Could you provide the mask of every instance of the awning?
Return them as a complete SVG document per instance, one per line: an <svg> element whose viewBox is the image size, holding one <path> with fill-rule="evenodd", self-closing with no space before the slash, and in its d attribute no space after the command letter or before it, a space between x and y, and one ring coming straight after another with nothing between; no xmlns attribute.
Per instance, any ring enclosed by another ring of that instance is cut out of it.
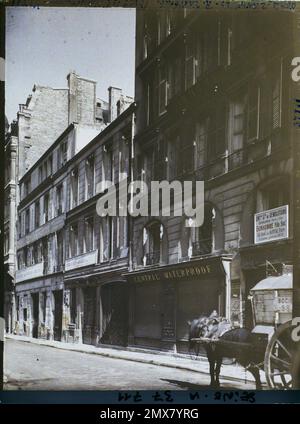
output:
<svg viewBox="0 0 300 424"><path fill-rule="evenodd" d="M279 276L271 276L266 278L262 280L254 286L250 291L273 290L292 289L293 287L293 277L292 273L288 273L290 274L286 274Z"/></svg>
<svg viewBox="0 0 300 424"><path fill-rule="evenodd" d="M172 281L179 281L194 280L203 281L209 278L215 278L224 277L220 281L225 279L225 271L223 262L226 260L230 260L231 258L219 256L203 258L174 264L158 265L155 267L144 267L138 270L123 274L130 282L137 283L149 282Z"/></svg>

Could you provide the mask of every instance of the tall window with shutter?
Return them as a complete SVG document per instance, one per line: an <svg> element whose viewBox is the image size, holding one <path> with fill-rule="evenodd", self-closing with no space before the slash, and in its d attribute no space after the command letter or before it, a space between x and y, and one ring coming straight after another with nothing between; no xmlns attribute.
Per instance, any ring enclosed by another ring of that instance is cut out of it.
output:
<svg viewBox="0 0 300 424"><path fill-rule="evenodd" d="M25 234L28 234L30 231L30 212L29 207L27 210L26 208L25 215Z"/></svg>
<svg viewBox="0 0 300 424"><path fill-rule="evenodd" d="M99 259L100 263L104 261L104 237L103 224L104 223L100 222L99 229Z"/></svg>
<svg viewBox="0 0 300 424"><path fill-rule="evenodd" d="M166 108L168 100L168 85L167 78L166 65L162 63L159 68L158 74L159 74L158 96L159 104L159 115L163 114L166 110Z"/></svg>
<svg viewBox="0 0 300 424"><path fill-rule="evenodd" d="M173 138L168 140L167 149L167 156L168 160L167 165L167 177L170 182L176 178L177 170L177 149L178 141L174 134L174 140Z"/></svg>
<svg viewBox="0 0 300 424"><path fill-rule="evenodd" d="M256 86L250 86L248 98L247 129L247 140L250 141L257 140L259 137L259 126L260 104L260 87Z"/></svg>
<svg viewBox="0 0 300 424"><path fill-rule="evenodd" d="M195 134L194 159L194 169L196 170L201 169L205 165L206 157L206 150L207 128L207 119L203 118L201 121L196 124Z"/></svg>
<svg viewBox="0 0 300 424"><path fill-rule="evenodd" d="M85 252L89 252L93 250L94 248L94 221L93 217L90 217L85 219L85 227L84 240Z"/></svg>
<svg viewBox="0 0 300 424"><path fill-rule="evenodd" d="M77 206L78 202L79 181L78 169L79 168L74 168L71 172L71 206L72 208Z"/></svg>
<svg viewBox="0 0 300 424"><path fill-rule="evenodd" d="M145 105L146 119L146 123L147 127L150 123L151 119L151 95L150 93L151 87L149 83L147 83L146 86L146 94L145 98L146 100Z"/></svg>
<svg viewBox="0 0 300 424"><path fill-rule="evenodd" d="M59 184L56 188L56 213L58 217L63 211L63 184Z"/></svg>
<svg viewBox="0 0 300 424"><path fill-rule="evenodd" d="M154 167L153 166L154 176L154 180L159 181L164 180L166 176L166 148L165 141L163 138L159 138L161 139L158 139L154 147L154 159L153 163Z"/></svg>
<svg viewBox="0 0 300 424"><path fill-rule="evenodd" d="M67 161L68 148L68 144L67 140L65 140L61 143L60 148L60 152L61 166L65 164Z"/></svg>
<svg viewBox="0 0 300 424"><path fill-rule="evenodd" d="M158 46L170 33L171 28L170 23L170 17L167 11L168 10L160 10L158 13Z"/></svg>
<svg viewBox="0 0 300 424"><path fill-rule="evenodd" d="M54 263L53 258L53 236L52 234L48 236L48 271L49 273L53 272L53 267Z"/></svg>
<svg viewBox="0 0 300 424"><path fill-rule="evenodd" d="M182 61L180 57L177 57L175 60L174 82L174 95L176 95L180 93L182 88Z"/></svg>
<svg viewBox="0 0 300 424"><path fill-rule="evenodd" d="M109 257L112 258L114 257L114 230L115 224L114 219L115 217L110 216L108 217L109 227Z"/></svg>
<svg viewBox="0 0 300 424"><path fill-rule="evenodd" d="M48 263L49 257L48 250L48 241L47 237L44 237L42 241L42 252L44 267L44 274L47 274L48 272Z"/></svg>
<svg viewBox="0 0 300 424"><path fill-rule="evenodd" d="M33 263L35 264L39 263L38 252L38 242L35 242L33 245Z"/></svg>
<svg viewBox="0 0 300 424"><path fill-rule="evenodd" d="M92 155L86 160L85 165L86 187L86 199L87 199L91 198L94 194L95 180L95 166L94 155Z"/></svg>
<svg viewBox="0 0 300 424"><path fill-rule="evenodd" d="M49 218L49 193L46 193L44 196L44 223L48 222Z"/></svg>
<svg viewBox="0 0 300 424"><path fill-rule="evenodd" d="M244 137L245 113L245 97L242 93L238 93L230 103L230 130L231 135L230 140L231 140L230 149L232 153L238 150L242 149L243 145Z"/></svg>
<svg viewBox="0 0 300 424"><path fill-rule="evenodd" d="M35 203L35 228L38 228L40 225L40 200L38 199Z"/></svg>
<svg viewBox="0 0 300 424"><path fill-rule="evenodd" d="M59 271L61 270L64 262L64 243L63 230L59 230L61 231L57 232L57 258L56 256L57 270Z"/></svg>
<svg viewBox="0 0 300 424"><path fill-rule="evenodd" d="M145 33L143 37L143 59L146 59L148 56L148 43L149 37L146 31L148 30L145 27Z"/></svg>
<svg viewBox="0 0 300 424"><path fill-rule="evenodd" d="M70 226L70 236L69 234L70 239L69 248L70 246L69 253L70 257L73 257L78 255L79 248L78 243L78 225L76 224L74 224Z"/></svg>
<svg viewBox="0 0 300 424"><path fill-rule="evenodd" d="M224 100L216 104L215 110L211 112L210 116L207 123L208 129L207 143L208 147L208 151L209 159L213 160L219 157L224 154L226 147L227 141L225 132L226 128L227 109ZM236 121L234 125L238 125Z"/></svg>
<svg viewBox="0 0 300 424"><path fill-rule="evenodd" d="M278 75L273 79L272 84L272 128L273 130L281 127L281 107L282 85L282 67L280 67L280 71Z"/></svg>
<svg viewBox="0 0 300 424"><path fill-rule="evenodd" d="M195 126L191 120L187 120L184 125L182 129L180 140L180 159L178 164L180 169L179 174L182 176L189 174L193 171L193 160L194 146Z"/></svg>
<svg viewBox="0 0 300 424"><path fill-rule="evenodd" d="M196 83L196 75L197 61L195 53L195 41L193 37L189 36L186 43L185 50L185 89L187 89Z"/></svg>
<svg viewBox="0 0 300 424"><path fill-rule="evenodd" d="M53 158L52 154L51 154L48 159L48 175L52 175L53 169Z"/></svg>

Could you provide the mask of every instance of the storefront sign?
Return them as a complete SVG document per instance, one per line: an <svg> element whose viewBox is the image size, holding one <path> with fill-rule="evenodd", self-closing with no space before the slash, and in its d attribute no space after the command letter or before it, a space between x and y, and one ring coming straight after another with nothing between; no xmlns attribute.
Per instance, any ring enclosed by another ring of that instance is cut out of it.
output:
<svg viewBox="0 0 300 424"><path fill-rule="evenodd" d="M224 272L220 261L217 263L207 263L207 262L195 265L189 265L178 267L174 266L174 269L161 269L154 271L144 272L140 274L133 275L129 275L129 277L133 282L138 283L148 282L171 281L177 281L193 279L204 277L211 277Z"/></svg>
<svg viewBox="0 0 300 424"><path fill-rule="evenodd" d="M276 240L284 239L288 238L288 204L280 207L268 210L255 214L254 219L254 232L255 244L263 243Z"/></svg>

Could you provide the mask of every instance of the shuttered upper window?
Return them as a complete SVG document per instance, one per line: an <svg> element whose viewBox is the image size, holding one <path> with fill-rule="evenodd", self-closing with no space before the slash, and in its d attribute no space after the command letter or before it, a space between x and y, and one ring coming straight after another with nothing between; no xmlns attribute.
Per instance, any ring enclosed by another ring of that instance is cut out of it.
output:
<svg viewBox="0 0 300 424"><path fill-rule="evenodd" d="M274 84L272 92L272 129L279 128L280 126L281 117L281 113L280 108L281 108L280 101L280 83L279 79L277 79Z"/></svg>
<svg viewBox="0 0 300 424"><path fill-rule="evenodd" d="M159 92L158 94L159 100L159 115L163 114L166 110L166 108L168 100L168 85L166 72L166 68L164 64L162 64L159 69L159 84L158 88Z"/></svg>
<svg viewBox="0 0 300 424"><path fill-rule="evenodd" d="M281 106L282 100L281 101L282 93L282 64L281 62L280 67L280 68L276 76L273 80L272 89L272 129L280 128L281 126L281 116L282 112L281 110L282 104Z"/></svg>
<svg viewBox="0 0 300 424"><path fill-rule="evenodd" d="M248 101L248 108L247 131L247 135L248 141L254 140L259 138L259 124L260 102L260 88L256 86L257 87L250 87Z"/></svg>

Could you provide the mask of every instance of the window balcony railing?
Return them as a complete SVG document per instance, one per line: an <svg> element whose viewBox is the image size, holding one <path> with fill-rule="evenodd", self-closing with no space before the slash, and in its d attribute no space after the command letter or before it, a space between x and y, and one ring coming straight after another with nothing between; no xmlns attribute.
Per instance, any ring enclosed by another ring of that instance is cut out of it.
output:
<svg viewBox="0 0 300 424"><path fill-rule="evenodd" d="M193 243L193 256L196 256L210 254L212 251L212 239L210 238L206 238L208 239L203 239Z"/></svg>
<svg viewBox="0 0 300 424"><path fill-rule="evenodd" d="M146 265L152 265L159 264L160 262L160 251L158 250L156 251L152 251L154 252L148 253L146 255Z"/></svg>

